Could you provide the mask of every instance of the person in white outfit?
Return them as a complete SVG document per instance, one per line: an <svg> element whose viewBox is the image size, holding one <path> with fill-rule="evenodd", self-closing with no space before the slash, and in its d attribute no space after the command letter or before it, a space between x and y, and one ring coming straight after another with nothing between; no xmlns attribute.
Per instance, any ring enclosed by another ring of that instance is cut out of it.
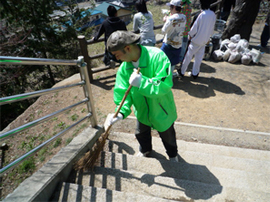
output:
<svg viewBox="0 0 270 202"><path fill-rule="evenodd" d="M213 35L215 22L216 22L216 18L215 13L211 10L210 9L210 1L208 0L200 0L202 12L199 15L191 28L189 32L189 37L191 41L189 46L181 68L179 69L178 70L178 74L182 77L183 77L193 56L195 57L191 74L195 80L198 76L200 71L200 67L204 54L205 50L205 46L209 41L211 36Z"/></svg>
<svg viewBox="0 0 270 202"><path fill-rule="evenodd" d="M152 14L149 10L148 12L146 5L145 0L138 0L135 5L138 12L138 13L135 14L133 20L133 29L135 33L140 33L141 37L140 44L146 46L154 46L156 42L155 38L154 29L154 23Z"/></svg>

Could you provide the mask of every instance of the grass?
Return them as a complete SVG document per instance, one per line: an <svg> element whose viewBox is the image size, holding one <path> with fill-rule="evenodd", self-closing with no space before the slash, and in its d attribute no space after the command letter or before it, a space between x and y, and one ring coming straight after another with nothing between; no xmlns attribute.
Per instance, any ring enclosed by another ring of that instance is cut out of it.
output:
<svg viewBox="0 0 270 202"><path fill-rule="evenodd" d="M28 172L34 170L36 166L35 165L35 161L33 157L32 157L28 159L24 161L23 161L21 165L19 165L18 169L18 173L21 174L26 173L24 172Z"/></svg>
<svg viewBox="0 0 270 202"><path fill-rule="evenodd" d="M74 114L69 118L73 121L78 121L76 120L80 117L76 114Z"/></svg>

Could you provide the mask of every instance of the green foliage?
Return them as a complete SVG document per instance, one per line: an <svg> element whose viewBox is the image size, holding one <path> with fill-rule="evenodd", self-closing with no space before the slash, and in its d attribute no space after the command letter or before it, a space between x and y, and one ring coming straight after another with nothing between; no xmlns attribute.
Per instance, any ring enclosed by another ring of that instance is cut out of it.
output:
<svg viewBox="0 0 270 202"><path fill-rule="evenodd" d="M25 173L26 172L32 171L34 170L36 166L35 165L35 161L33 157L32 157L28 159L24 161L23 161L21 165L19 165L18 169L18 173L21 174Z"/></svg>
<svg viewBox="0 0 270 202"><path fill-rule="evenodd" d="M76 121L77 120L79 116L76 114L74 114L70 117L72 121Z"/></svg>
<svg viewBox="0 0 270 202"><path fill-rule="evenodd" d="M68 138L66 141L66 145L67 145L74 139L72 138Z"/></svg>
<svg viewBox="0 0 270 202"><path fill-rule="evenodd" d="M39 157L40 156L44 155L47 151L47 147L45 147L41 149L38 153Z"/></svg>
<svg viewBox="0 0 270 202"><path fill-rule="evenodd" d="M53 144L54 149L55 148L59 146L61 144L62 140L61 138L57 138Z"/></svg>
<svg viewBox="0 0 270 202"><path fill-rule="evenodd" d="M43 58L72 59L76 59L79 53L79 49L77 37L78 31L76 29L89 19L89 14L85 18L79 17L83 9L79 9L75 0L65 1L67 10L63 9L64 7L58 8L54 0L27 0L27 2L14 0L2 0L0 8L2 37L1 38L1 55L12 56ZM34 65L28 66L22 65L18 66L10 65L0 65L0 97L4 97L36 90L52 87L55 83L55 77L62 79L78 72L78 68L63 66L58 67L50 66L40 66ZM1 119L1 130L26 109L30 105L37 99L31 99L19 103L14 103L2 106L1 112L6 115L5 119ZM56 10L61 11L65 15L58 17L55 13ZM63 25L70 20L73 22L64 29L62 29Z"/></svg>

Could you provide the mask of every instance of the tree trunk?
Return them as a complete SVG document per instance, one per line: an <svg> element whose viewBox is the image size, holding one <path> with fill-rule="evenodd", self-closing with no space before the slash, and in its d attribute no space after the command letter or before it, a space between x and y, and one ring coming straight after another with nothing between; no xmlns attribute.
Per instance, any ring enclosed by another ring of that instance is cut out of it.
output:
<svg viewBox="0 0 270 202"><path fill-rule="evenodd" d="M235 8L233 10L231 14L231 18L227 27L224 32L222 36L222 39L231 39L229 38L236 34L240 34L241 38L241 39L245 39L249 41L252 30L252 27L254 23L258 13L260 6L260 4L261 0L236 0Z"/></svg>

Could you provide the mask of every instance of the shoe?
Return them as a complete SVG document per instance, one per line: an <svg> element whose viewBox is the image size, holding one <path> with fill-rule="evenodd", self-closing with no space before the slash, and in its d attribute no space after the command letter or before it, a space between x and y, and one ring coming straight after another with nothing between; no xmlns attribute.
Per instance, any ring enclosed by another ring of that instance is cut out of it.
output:
<svg viewBox="0 0 270 202"><path fill-rule="evenodd" d="M198 78L199 73L196 75L194 75L190 72L188 72L188 75L191 77L192 76L194 80Z"/></svg>
<svg viewBox="0 0 270 202"><path fill-rule="evenodd" d="M148 151L144 153L143 153L139 151L137 155L135 156L140 157L149 157L151 152L152 151Z"/></svg>
<svg viewBox="0 0 270 202"><path fill-rule="evenodd" d="M168 158L171 160L169 161L175 162L179 162L178 154L176 157L172 157Z"/></svg>
<svg viewBox="0 0 270 202"><path fill-rule="evenodd" d="M185 75L181 73L181 69L177 69L177 73L179 78L182 79L184 76Z"/></svg>
<svg viewBox="0 0 270 202"><path fill-rule="evenodd" d="M173 78L178 78L179 76L178 72L173 72Z"/></svg>

